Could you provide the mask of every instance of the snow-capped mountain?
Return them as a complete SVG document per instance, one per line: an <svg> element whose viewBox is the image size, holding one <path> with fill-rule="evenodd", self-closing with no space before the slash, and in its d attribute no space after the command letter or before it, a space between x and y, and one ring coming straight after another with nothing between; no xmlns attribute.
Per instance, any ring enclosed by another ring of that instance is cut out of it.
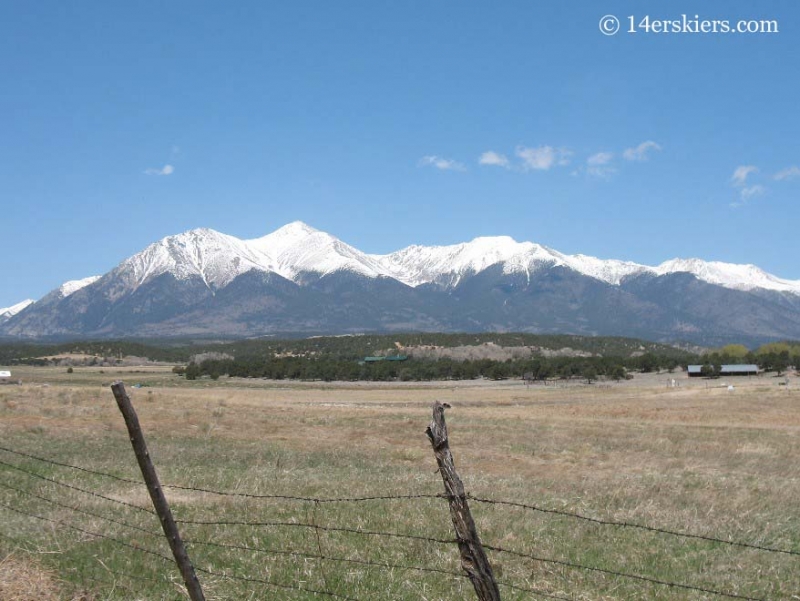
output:
<svg viewBox="0 0 800 601"><path fill-rule="evenodd" d="M800 280L788 280L779 278L762 270L754 265L744 265L713 261L709 262L698 259L675 259L664 262L653 270L658 275L674 273L690 273L702 281L732 289L743 290L749 290L760 289L787 292L800 295Z"/></svg>
<svg viewBox="0 0 800 601"><path fill-rule="evenodd" d="M125 260L103 276L67 282L31 306L6 310L16 312L0 321L0 335L8 337L219 336L409 330L446 331L488 330L623 335L659 340L682 340L700 343L800 338L800 281L782 279L751 265L675 259L656 266L563 253L532 242L518 242L508 236L480 237L469 242L445 246L411 246L386 255L369 255L329 234L296 221L260 238L245 240L204 228L166 237Z"/></svg>
<svg viewBox="0 0 800 601"><path fill-rule="evenodd" d="M34 303L35 301L31 299L27 299L13 305L9 307L4 308L0 308L0 323L3 323Z"/></svg>
<svg viewBox="0 0 800 601"><path fill-rule="evenodd" d="M412 286L429 283L451 286L457 285L465 276L477 274L494 265L501 265L505 274L522 273L530 280L531 274L543 267L564 266L588 276L617 286L626 276L647 271L652 268L634 263L615 260L604 260L584 255L566 255L544 246L529 242L517 242L509 236L478 237L470 242L447 246L411 246L386 256L373 255L374 259L389 268L395 277Z"/></svg>
<svg viewBox="0 0 800 601"><path fill-rule="evenodd" d="M457 285L464 276L477 274L493 265L502 265L504 273L524 273L527 277L541 267L564 266L582 274L613 285L620 285L625 278L641 274L664 275L676 273L688 273L705 282L737 290L763 289L800 294L800 279L795 281L778 278L753 265L742 265L720 262L709 262L698 259L673 259L654 267L632 262L612 259L606 260L581 254L567 255L541 245L529 242L518 242L507 236L476 238L470 242L447 246L411 246L387 255L370 255L374 260L387 268L394 277L412 286L428 283L434 283L449 286Z"/></svg>
<svg viewBox="0 0 800 601"><path fill-rule="evenodd" d="M563 255L545 247L528 242L519 243L507 236L480 237L466 243L446 246L411 246L387 255L371 255L374 260L388 269L395 278L411 286L432 283L448 287L455 286L466 276L477 274L494 265L502 265L505 273L519 272L529 274L531 268L541 265L563 264Z"/></svg>
<svg viewBox="0 0 800 601"><path fill-rule="evenodd" d="M123 281L127 290L135 290L149 280L164 274L169 274L180 280L197 277L208 287L214 289L222 288L238 276L253 269L268 271L275 270L270 258L252 248L243 240L209 229L201 228L170 236L150 245L141 252L123 261L112 273Z"/></svg>
<svg viewBox="0 0 800 601"><path fill-rule="evenodd" d="M206 228L197 229L164 238L122 262L115 271L133 291L148 280L166 273L180 280L198 276L212 291L223 288L237 277L251 270L277 274L296 283L302 274L328 275L337 272L348 272L371 278L389 277L413 287L425 284L436 284L446 287L456 286L465 277L477 274L492 266L500 265L505 274L523 273L528 279L540 268L562 266L609 284L618 285L627 277L643 274L663 275L675 273L690 273L702 281L737 290L765 289L800 294L800 281L782 279L767 273L755 266L703 261L699 259L674 259L653 267L628 261L606 260L581 254L567 255L533 242L518 242L509 236L479 237L469 242L446 246L411 246L387 255L369 255L322 231L297 220L261 238L243 240ZM98 280L100 275L64 283L59 289L61 296L66 297Z"/></svg>
<svg viewBox="0 0 800 601"><path fill-rule="evenodd" d="M246 241L246 245L255 252L271 259L270 269L284 277L294 281L300 274L307 273L326 275L339 271L347 271L372 278L381 276L392 277L392 275L380 262L329 234L315 229L300 221L296 221L280 228L274 232L263 237Z"/></svg>
<svg viewBox="0 0 800 601"><path fill-rule="evenodd" d="M77 280L70 280L61 285L57 290L58 293L63 299L73 294L79 290L87 286L92 284L98 280L101 276L92 276Z"/></svg>

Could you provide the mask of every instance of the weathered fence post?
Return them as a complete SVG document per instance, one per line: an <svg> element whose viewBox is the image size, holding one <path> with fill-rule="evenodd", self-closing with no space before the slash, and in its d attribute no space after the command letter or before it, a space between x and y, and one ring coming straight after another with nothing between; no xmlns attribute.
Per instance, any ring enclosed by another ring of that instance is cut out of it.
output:
<svg viewBox="0 0 800 601"><path fill-rule="evenodd" d="M161 521L162 527L182 576L189 594L191 601L205 601L204 595L191 562L172 515L147 449L144 437L136 413L121 381L116 381L111 387L116 401L125 421L133 448L156 512Z"/></svg>
<svg viewBox="0 0 800 601"><path fill-rule="evenodd" d="M449 502L450 512L459 547L462 568L469 578L480 601L500 601L499 590L490 564L480 541L469 507L463 484L456 472L448 441L447 429L443 411L451 406L436 401L433 406L433 419L425 432L431 442Z"/></svg>

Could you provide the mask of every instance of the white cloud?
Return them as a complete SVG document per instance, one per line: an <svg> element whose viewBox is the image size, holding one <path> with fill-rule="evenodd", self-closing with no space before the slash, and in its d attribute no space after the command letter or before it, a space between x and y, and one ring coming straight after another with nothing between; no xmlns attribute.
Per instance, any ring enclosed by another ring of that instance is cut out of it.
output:
<svg viewBox="0 0 800 601"><path fill-rule="evenodd" d="M774 175L774 180L790 180L800 176L800 167L796 166L792 166L782 170Z"/></svg>
<svg viewBox="0 0 800 601"><path fill-rule="evenodd" d="M731 204L732 208L746 205L753 199L761 196L768 190L761 184L748 185L747 181L751 174L757 173L759 171L757 167L752 165L743 165L736 168L731 178L731 185L739 189L739 200Z"/></svg>
<svg viewBox="0 0 800 601"><path fill-rule="evenodd" d="M744 165L736 168L732 176L731 180L733 185L737 187L743 187L746 185L746 181L749 175L758 171L757 167L750 165Z"/></svg>
<svg viewBox="0 0 800 601"><path fill-rule="evenodd" d="M624 159L631 161L645 161L649 158L648 153L651 151L660 151L661 147L658 143L648 140L633 148L629 148L624 151L623 154Z"/></svg>
<svg viewBox="0 0 800 601"><path fill-rule="evenodd" d="M754 185L752 186L746 186L741 188L739 192L740 198L739 200L731 204L732 207L739 207L747 205L753 199L763 196L766 192L766 188L761 185Z"/></svg>
<svg viewBox="0 0 800 601"><path fill-rule="evenodd" d="M498 166L506 168L509 168L509 161L506 156L492 151L487 151L482 154L479 159L479 164L484 165Z"/></svg>
<svg viewBox="0 0 800 601"><path fill-rule="evenodd" d="M549 146L542 146L544 147L532 148L518 147L516 150L516 155L523 160L523 168L527 170L533 169L536 170L548 170L556 163L556 153L554 148Z"/></svg>
<svg viewBox="0 0 800 601"><path fill-rule="evenodd" d="M557 149L550 146L543 146L533 148L518 146L515 153L523 162L522 166L524 170L548 170L556 165L563 166L569 164L572 153L566 149Z"/></svg>
<svg viewBox="0 0 800 601"><path fill-rule="evenodd" d="M607 178L617 171L610 164L614 155L610 152L598 152L588 158L586 162L587 164L586 173L592 176Z"/></svg>
<svg viewBox="0 0 800 601"><path fill-rule="evenodd" d="M447 159L433 155L428 155L419 160L419 166L431 166L441 170L466 171L466 168L463 164L451 159Z"/></svg>
<svg viewBox="0 0 800 601"><path fill-rule="evenodd" d="M766 189L761 185L755 185L743 188L740 192L741 199L745 202L757 197L761 196L765 193Z"/></svg>
<svg viewBox="0 0 800 601"><path fill-rule="evenodd" d="M174 172L174 168L170 163L159 169L157 168L150 168L146 169L144 173L148 175L162 176L166 176L170 175Z"/></svg>
<svg viewBox="0 0 800 601"><path fill-rule="evenodd" d="M609 152L600 152L590 156L587 160L587 164L590 166L596 166L607 165L613 158L613 153Z"/></svg>

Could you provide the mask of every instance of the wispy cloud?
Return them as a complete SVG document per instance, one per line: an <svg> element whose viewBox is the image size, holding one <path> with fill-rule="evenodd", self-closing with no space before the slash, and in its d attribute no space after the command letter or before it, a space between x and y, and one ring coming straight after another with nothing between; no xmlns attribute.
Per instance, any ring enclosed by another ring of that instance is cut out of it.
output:
<svg viewBox="0 0 800 601"><path fill-rule="evenodd" d="M742 200L746 202L754 198L761 196L765 193L766 189L764 186L756 184L758 185L749 186L742 189L740 193Z"/></svg>
<svg viewBox="0 0 800 601"><path fill-rule="evenodd" d="M767 190L763 185L757 184L748 185L747 181L749 177L759 171L757 167L752 165L743 165L736 168L731 178L731 185L738 189L739 193L739 200L731 203L731 207L739 207L748 204L751 200L764 195Z"/></svg>
<svg viewBox="0 0 800 601"><path fill-rule="evenodd" d="M644 161L648 160L651 151L661 151L661 146L652 140L648 140L635 147L626 149L623 153L623 159L630 161Z"/></svg>
<svg viewBox="0 0 800 601"><path fill-rule="evenodd" d="M779 181L782 180L790 180L795 178L800 177L800 167L796 166L792 166L787 168L780 171L774 175L774 179Z"/></svg>
<svg viewBox="0 0 800 601"><path fill-rule="evenodd" d="M751 186L746 186L740 189L739 194L739 200L731 203L730 207L739 207L747 205L753 199L763 196L767 190L764 186L756 184Z"/></svg>
<svg viewBox="0 0 800 601"><path fill-rule="evenodd" d="M737 187L745 187L747 178L752 174L758 172L758 167L751 165L744 165L736 168L731 179L732 184Z"/></svg>
<svg viewBox="0 0 800 601"><path fill-rule="evenodd" d="M498 166L506 168L510 168L510 164L508 158L504 155L491 151L487 151L482 154L479 159L479 164L483 165Z"/></svg>
<svg viewBox="0 0 800 601"><path fill-rule="evenodd" d="M419 166L431 166L440 170L466 171L466 167L461 163L457 161L440 157L435 155L429 155L421 158L418 163Z"/></svg>
<svg viewBox="0 0 800 601"><path fill-rule="evenodd" d="M612 152L599 152L592 155L586 161L587 167L586 172L590 175L597 177L602 177L606 178L613 174L616 170L610 164L614 156Z"/></svg>
<svg viewBox="0 0 800 601"><path fill-rule="evenodd" d="M166 164L161 168L149 168L144 171L145 175L160 176L166 176L170 175L174 173L174 166L170 164Z"/></svg>
<svg viewBox="0 0 800 601"><path fill-rule="evenodd" d="M572 152L566 149L557 149L551 146L529 147L517 146L515 153L522 161L522 166L523 170L548 170L557 165L562 166L569 164L570 159Z"/></svg>
<svg viewBox="0 0 800 601"><path fill-rule="evenodd" d="M592 166L597 166L606 165L612 161L613 157L613 153L609 152L599 152L587 158L587 165Z"/></svg>

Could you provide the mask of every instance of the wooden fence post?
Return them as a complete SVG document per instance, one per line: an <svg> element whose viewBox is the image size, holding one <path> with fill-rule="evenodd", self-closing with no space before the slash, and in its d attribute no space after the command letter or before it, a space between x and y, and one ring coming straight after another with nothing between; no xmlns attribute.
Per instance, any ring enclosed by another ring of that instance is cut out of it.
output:
<svg viewBox="0 0 800 601"><path fill-rule="evenodd" d="M182 576L189 594L191 601L205 601L204 595L173 517L147 449L144 437L136 413L121 381L116 381L111 387L115 398L126 424L134 451L156 512L161 521L162 527Z"/></svg>
<svg viewBox="0 0 800 601"><path fill-rule="evenodd" d="M462 568L469 578L480 601L500 601L500 593L490 564L480 541L469 507L463 484L456 472L448 441L447 429L443 411L451 406L436 401L433 406L433 419L425 432L431 442L449 502L450 512L459 547Z"/></svg>

